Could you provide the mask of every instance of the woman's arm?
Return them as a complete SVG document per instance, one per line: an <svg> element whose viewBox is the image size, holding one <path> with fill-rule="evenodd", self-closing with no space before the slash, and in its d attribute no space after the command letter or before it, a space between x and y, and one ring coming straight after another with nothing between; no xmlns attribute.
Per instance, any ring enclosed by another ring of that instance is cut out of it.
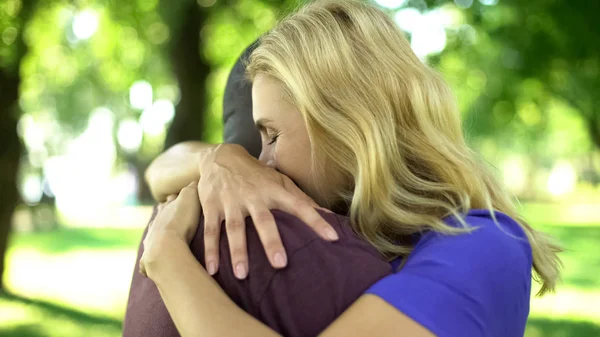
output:
<svg viewBox="0 0 600 337"><path fill-rule="evenodd" d="M192 183L182 189L177 197L169 196L165 203L158 205L156 215L149 225L147 234L143 242L144 248L139 264L140 272L146 275L155 283L172 318L180 334L185 337L235 336L244 331L246 336L278 336L274 332L244 312L234 304L194 257L190 250L189 245L197 228L201 207L195 188L195 183Z"/></svg>
<svg viewBox="0 0 600 337"><path fill-rule="evenodd" d="M169 312L178 330L182 337L253 336L260 337L281 336L245 312L232 302L219 286L192 255L186 243L182 240L170 235L163 235L158 241L159 245L166 247L154 262L149 263L147 267L148 276L154 281Z"/></svg>
<svg viewBox="0 0 600 337"><path fill-rule="evenodd" d="M201 160L210 150L215 148L217 145L208 144L197 141L189 141L177 144L173 146L160 155L150 164L145 173L145 179L155 200L163 203L168 195L177 194L187 185L193 181L198 181L200 177L199 165Z"/></svg>
<svg viewBox="0 0 600 337"><path fill-rule="evenodd" d="M155 283L178 330L183 337L200 336L204 337L233 336L279 336L278 334L242 310L234 304L194 257L188 245L196 229L200 211L200 205L192 183L173 200L169 198L166 205L161 205L144 241L144 251L140 263L140 269ZM323 332L323 336L397 336L400 331L410 336L425 337L433 336L428 331L383 301L370 294L362 297L328 328Z"/></svg>
<svg viewBox="0 0 600 337"><path fill-rule="evenodd" d="M390 337L410 336L411 337L431 337L436 336L419 324L377 296L368 294L362 296L324 331L318 336L325 337L342 337L346 336L367 337L373 336Z"/></svg>
<svg viewBox="0 0 600 337"><path fill-rule="evenodd" d="M164 235L157 241L169 249L162 249L163 254L157 254L156 259L147 266L148 275L156 284L167 308L178 330L183 337L258 336L267 337L280 335L242 310L234 303L229 298L192 255L186 243L182 240L170 235ZM375 295L363 295L341 316L320 335L326 337L369 336L396 337L400 336L429 337L434 336L429 331Z"/></svg>

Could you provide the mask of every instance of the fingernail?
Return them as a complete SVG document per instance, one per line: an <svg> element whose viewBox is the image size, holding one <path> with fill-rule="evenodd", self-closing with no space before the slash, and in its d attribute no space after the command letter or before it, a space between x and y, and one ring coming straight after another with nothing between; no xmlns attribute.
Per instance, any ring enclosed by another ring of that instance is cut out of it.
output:
<svg viewBox="0 0 600 337"><path fill-rule="evenodd" d="M326 228L325 231L325 235L329 240L334 241L338 240L339 238L338 234L332 229L330 228Z"/></svg>
<svg viewBox="0 0 600 337"><path fill-rule="evenodd" d="M216 263L213 261L209 261L207 265L207 270L209 274L209 275L213 276L212 275L216 274L217 270Z"/></svg>
<svg viewBox="0 0 600 337"><path fill-rule="evenodd" d="M275 267L280 268L281 268L285 267L287 263L287 259L285 255L279 252L274 255L274 261Z"/></svg>
<svg viewBox="0 0 600 337"><path fill-rule="evenodd" d="M237 264L235 268L235 274L238 279L240 279L240 280L245 278L247 274L247 272L245 264L242 262L241 262Z"/></svg>

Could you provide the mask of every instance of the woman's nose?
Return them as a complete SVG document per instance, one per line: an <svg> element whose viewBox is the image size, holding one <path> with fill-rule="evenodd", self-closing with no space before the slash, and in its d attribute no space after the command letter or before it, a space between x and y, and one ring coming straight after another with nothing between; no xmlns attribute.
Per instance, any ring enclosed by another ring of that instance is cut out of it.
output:
<svg viewBox="0 0 600 337"><path fill-rule="evenodd" d="M267 166L272 168L275 169L276 167L274 158L268 152L262 151L259 157L259 161Z"/></svg>

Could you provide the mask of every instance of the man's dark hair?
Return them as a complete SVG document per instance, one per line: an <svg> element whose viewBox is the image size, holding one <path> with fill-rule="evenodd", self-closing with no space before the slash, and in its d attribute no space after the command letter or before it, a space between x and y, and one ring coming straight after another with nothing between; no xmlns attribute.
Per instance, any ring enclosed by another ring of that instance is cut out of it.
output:
<svg viewBox="0 0 600 337"><path fill-rule="evenodd" d="M252 114L252 83L245 78L246 63L251 54L260 42L257 40L245 50L236 62L228 78L224 94L223 111L224 133L224 142L242 145L249 153L255 157L259 156L261 149L261 142L260 135L254 126Z"/></svg>

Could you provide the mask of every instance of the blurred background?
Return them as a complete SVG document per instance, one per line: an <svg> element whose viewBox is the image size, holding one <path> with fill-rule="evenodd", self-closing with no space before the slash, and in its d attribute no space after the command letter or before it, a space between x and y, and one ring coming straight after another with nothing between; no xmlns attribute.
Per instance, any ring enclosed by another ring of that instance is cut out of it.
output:
<svg viewBox="0 0 600 337"><path fill-rule="evenodd" d="M224 86L232 65L244 49L298 3L289 0L0 0L0 277L0 335L26 337L119 336L139 238L151 212L152 199L141 177L150 160L166 147L190 138L219 143L222 138L222 105ZM519 199L522 212L534 226L555 236L568 250L562 255L565 267L563 281L556 294L533 299L526 336L600 336L600 24L600 2L579 0L377 0L376 4L387 11L410 38L413 50L426 62L443 73L457 94L469 142L496 170L497 174Z"/></svg>

